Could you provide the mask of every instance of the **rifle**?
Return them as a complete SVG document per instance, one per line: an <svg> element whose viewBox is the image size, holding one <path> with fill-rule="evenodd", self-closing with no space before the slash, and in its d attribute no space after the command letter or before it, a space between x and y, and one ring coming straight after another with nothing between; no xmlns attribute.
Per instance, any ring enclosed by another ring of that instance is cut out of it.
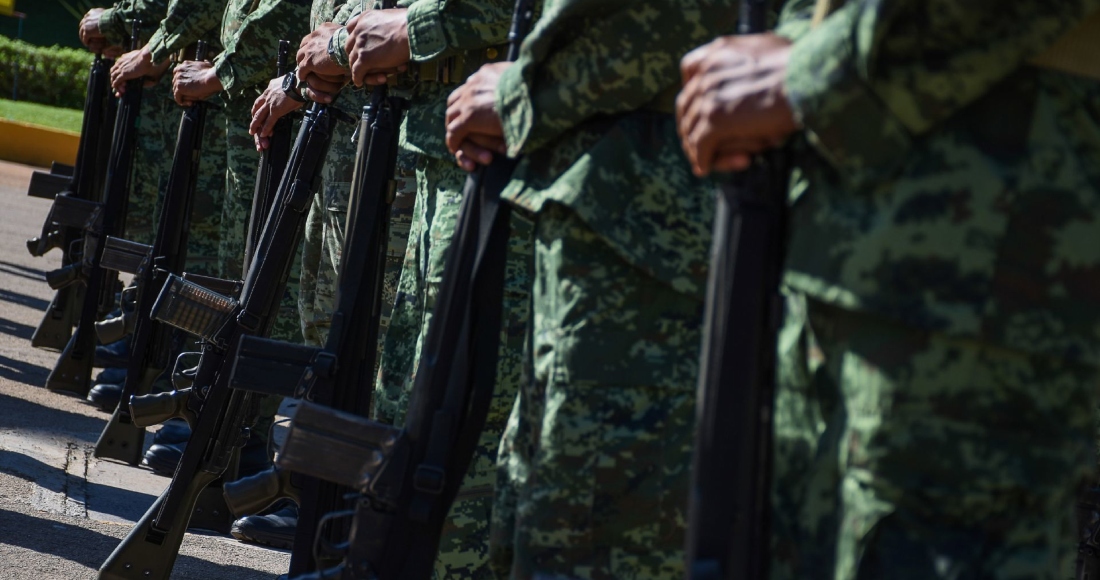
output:
<svg viewBox="0 0 1100 580"><path fill-rule="evenodd" d="M506 247L509 230L509 209L499 198L515 167L516 161L500 157L467 180L453 245L448 254L441 291L425 343L404 428L379 423L313 403L301 402L277 462L280 468L358 489L361 494L350 511L353 519L342 563L307 578L377 579L431 579L443 525L471 460L487 415L496 380ZM517 0L509 37L509 60L516 60L521 43L534 19L534 0Z"/></svg>
<svg viewBox="0 0 1100 580"><path fill-rule="evenodd" d="M102 249L107 237L116 234L124 223L130 185L137 125L144 78L129 80L118 107L102 202L67 196L58 196L51 211L52 217L60 226L82 228L84 233L81 259L54 275L48 275L47 280L55 290L76 283L84 285L84 294L78 324L46 382L46 389L85 396L90 388L96 339L94 327L96 320L113 308L118 274L101 267ZM138 50L140 43L139 36L140 22L135 20L132 27L131 50Z"/></svg>
<svg viewBox="0 0 1100 580"><path fill-rule="evenodd" d="M153 308L152 317L203 338L202 351L192 388L168 393L133 397L130 402L131 417L136 426L148 426L178 416L189 422L193 432L170 484L101 567L98 578L135 580L166 579L170 573L193 512L216 516L228 527L228 514L219 488L208 487L236 465L240 448L248 437L245 420L256 414L252 394L230 389L229 382L241 336L270 332L299 241L306 212L311 203L335 123L345 115L334 107L315 104L305 116L278 191L277 199L266 220L255 255L263 257L252 261L246 275L239 301L173 275L169 277Z"/></svg>
<svg viewBox="0 0 1100 580"><path fill-rule="evenodd" d="M735 174L719 187L705 309L701 369L697 395L697 430L694 450L686 551L688 560L687 577L692 580L765 579L769 569L771 453L777 335L784 307L780 291L785 245L787 162L781 150L758 156L750 169ZM742 35L766 31L768 0L742 0L738 31Z"/></svg>
<svg viewBox="0 0 1100 580"><path fill-rule="evenodd" d="M120 402L98 440L94 452L95 457L116 459L134 465L140 462L145 429L134 424L127 403L131 396L147 393L151 382L169 365L172 328L149 317L159 290L170 274L181 274L184 266L196 183L198 175L208 103L199 100L182 112L173 160L153 245L149 246L108 236L102 259L103 267L133 274L133 285L136 289L134 312L123 316L133 321L133 330L126 377ZM200 61L205 59L207 45L199 40L194 58ZM102 342L111 342L104 338L101 323L97 327Z"/></svg>
<svg viewBox="0 0 1100 580"><path fill-rule="evenodd" d="M291 116L287 115L276 121L268 148L261 153L248 231L246 237L245 263L247 267L255 253L255 248L259 241L263 220L268 214L276 196L282 172L287 165L292 143L292 123ZM280 40L278 45L276 79L284 76L287 72L290 44L287 40Z"/></svg>
<svg viewBox="0 0 1100 580"><path fill-rule="evenodd" d="M32 175L28 195L53 199L61 196L93 201L101 194L105 181L111 133L104 129L114 123L117 102L109 93L109 71L114 61L96 54L89 72L81 133L75 167L69 167L54 163L50 173L36 171ZM32 347L60 352L68 343L79 312L76 307L83 301L83 292L79 286L69 286L58 289L31 339ZM78 228L58 226L53 219L52 206L39 235L27 241L27 247L32 256L42 256L54 247L63 249L61 272L66 272L79 257L73 247L83 234Z"/></svg>
<svg viewBox="0 0 1100 580"><path fill-rule="evenodd" d="M358 140L332 327L322 348L307 347L256 337L243 337L231 381L232 387L259 393L302 398L365 417L370 409L372 376L377 352L382 292L382 281L388 235L389 209L393 199L393 179L399 146L397 126L404 106L403 99L389 97L386 84L373 88L370 105L364 107L357 132ZM300 508L289 574L296 575L319 568L311 546L325 514L345 508L344 496L354 490L274 468L224 486L227 504L236 515L255 513L285 496L296 500Z"/></svg>

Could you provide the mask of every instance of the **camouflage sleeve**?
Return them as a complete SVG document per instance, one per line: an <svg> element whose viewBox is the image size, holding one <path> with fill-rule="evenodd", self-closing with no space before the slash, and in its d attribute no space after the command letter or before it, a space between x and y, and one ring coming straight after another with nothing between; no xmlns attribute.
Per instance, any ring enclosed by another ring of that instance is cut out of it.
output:
<svg viewBox="0 0 1100 580"><path fill-rule="evenodd" d="M100 31L106 38L111 45L128 47L132 28L131 22L135 19L142 21L143 25L140 35L143 41L147 41L167 10L168 0L122 0L104 11L101 15L98 23Z"/></svg>
<svg viewBox="0 0 1100 580"><path fill-rule="evenodd" d="M537 149L579 124L598 115L610 115L635 110L654 103L680 81L679 61L686 52L720 34L732 31L736 12L728 0L654 0L647 2L609 3L604 0L546 0L541 17L522 47L518 61L503 74L497 92L497 103L510 156Z"/></svg>
<svg viewBox="0 0 1100 580"><path fill-rule="evenodd" d="M511 20L513 4L510 0L418 0L409 5L407 18L411 57L413 61L424 62L458 52L483 48L506 42Z"/></svg>
<svg viewBox="0 0 1100 580"><path fill-rule="evenodd" d="M349 59L345 47L348 36L347 28L342 27L335 32L331 38L328 49L329 54L336 63L345 68L350 68ZM364 3L362 2L349 2L341 7L336 13L331 21L343 25L362 12Z"/></svg>
<svg viewBox="0 0 1100 580"><path fill-rule="evenodd" d="M162 62L175 52L199 40L205 40L209 42L218 42L221 20L226 4L225 0L171 0L167 10L167 14L151 37L148 44L154 64Z"/></svg>
<svg viewBox="0 0 1100 580"><path fill-rule="evenodd" d="M952 0L852 0L798 40L791 53L787 78L787 94L815 149L852 180L859 181L891 169L904 159L912 140L988 92L995 85L1099 6L1100 0L1019 0L1007 3L1000 0L978 0L962 3Z"/></svg>
<svg viewBox="0 0 1100 580"><path fill-rule="evenodd" d="M310 0L262 0L256 8L246 15L228 15L223 23L222 42L224 47L223 52L214 59L215 71L224 89L232 95L241 93L250 87L264 84L274 76L274 64L279 40L288 40L295 46L308 31Z"/></svg>

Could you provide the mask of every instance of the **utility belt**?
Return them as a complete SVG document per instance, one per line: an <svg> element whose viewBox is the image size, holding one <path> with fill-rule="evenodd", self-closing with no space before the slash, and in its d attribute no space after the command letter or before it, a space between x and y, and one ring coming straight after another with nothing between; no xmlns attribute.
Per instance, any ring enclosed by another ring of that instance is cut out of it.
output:
<svg viewBox="0 0 1100 580"><path fill-rule="evenodd" d="M196 60L196 56L198 48L198 40L173 53L171 57L173 63L177 63L192 60ZM206 51L205 60L212 61L222 51L208 42L206 45Z"/></svg>
<svg viewBox="0 0 1100 580"><path fill-rule="evenodd" d="M507 45L502 44L472 51L419 64L416 69L418 82L438 83L446 85L453 85L462 83L470 75L477 71L482 65L494 62L503 61L506 55Z"/></svg>
<svg viewBox="0 0 1100 580"><path fill-rule="evenodd" d="M1100 11L1096 11L1086 18L1078 25L1060 37L1042 53L1029 61L1032 66L1060 71L1100 81Z"/></svg>

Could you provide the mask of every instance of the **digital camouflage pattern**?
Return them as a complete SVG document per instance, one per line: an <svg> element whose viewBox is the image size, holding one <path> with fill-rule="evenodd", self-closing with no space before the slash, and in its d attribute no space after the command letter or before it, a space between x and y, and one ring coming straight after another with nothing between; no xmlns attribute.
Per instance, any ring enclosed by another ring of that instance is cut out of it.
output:
<svg viewBox="0 0 1100 580"><path fill-rule="evenodd" d="M150 38L148 46L154 63L161 63L175 53L199 40L206 41L214 49L221 50L219 33L222 15L226 5L226 0L171 0L167 8L167 12Z"/></svg>
<svg viewBox="0 0 1100 580"><path fill-rule="evenodd" d="M1070 520L1074 494L1093 466L1095 392L1100 358L1100 257L1092 240L1100 239L1100 125L1100 82L1026 64L1100 3L1093 0L968 4L907 0L889 3L852 0L812 30L799 24L787 76L787 93L807 133L796 144L786 279L793 295L781 344L776 419L776 578L1067 578L1075 540ZM795 10L785 21L807 19Z"/></svg>
<svg viewBox="0 0 1100 580"><path fill-rule="evenodd" d="M132 32L132 21L136 19L141 21L142 25L139 29L139 36L143 42L147 42L167 12L169 0L122 0L107 8L101 14L98 24L100 32L112 46L130 47L130 39Z"/></svg>
<svg viewBox="0 0 1100 580"><path fill-rule="evenodd" d="M536 255L528 363L533 370L512 420L501 475L492 551L494 568L513 577L630 578L682 578L684 529L703 302L713 210L713 188L690 174L668 107L679 78L679 60L689 49L733 28L736 12L731 2L655 2L615 5L585 0L544 2L542 16L521 49L519 60L503 73L496 98L510 155L524 155L504 196L515 205L535 214Z"/></svg>
<svg viewBox="0 0 1100 580"><path fill-rule="evenodd" d="M790 298L780 342L777 399L774 495L775 501L773 579L830 579L1029 578L1059 580L1071 577L1077 539L1072 520L1075 494L1084 477L1095 473L1093 409L1100 370L1058 357L1023 352L968 338L930 332L875 315L842 310L797 293Z"/></svg>
<svg viewBox="0 0 1100 580"><path fill-rule="evenodd" d="M226 135L227 167L219 255L219 269L223 278L242 279L244 271L244 257L248 225L250 220L259 160L259 154L248 131L253 103L276 73L276 61L279 39L295 42L308 33L307 21L310 5L306 0L230 0L225 7L220 38L224 50L214 58L214 69L223 87L222 97L226 100ZM297 305L300 252L295 252L296 257L272 332L270 337L297 343L303 340Z"/></svg>

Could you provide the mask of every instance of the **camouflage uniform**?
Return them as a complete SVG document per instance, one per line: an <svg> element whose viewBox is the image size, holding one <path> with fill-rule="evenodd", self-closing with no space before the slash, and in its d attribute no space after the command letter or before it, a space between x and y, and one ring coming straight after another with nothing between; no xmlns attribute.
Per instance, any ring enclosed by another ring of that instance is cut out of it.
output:
<svg viewBox="0 0 1100 580"><path fill-rule="evenodd" d="M506 0L450 2L420 1L398 3L409 10L407 18L412 62L410 68L419 74L402 127L401 146L406 154L415 154L415 204L393 314L385 337L379 383L374 396L376 418L385 422L402 423L421 349L441 282L446 252L454 232L466 174L455 165L443 142L446 99L457 83L487 61L504 57L503 47L511 17L512 1ZM488 420L473 461L444 529L436 572L438 578L489 578L487 543L497 446L517 389L526 321L529 283L527 272L531 254L529 224L516 220L517 232L510 244L508 292L505 297L504 345L498 382ZM433 62L440 66L447 57L455 57L449 84L430 78L421 63ZM332 52L338 61L346 65L345 30L333 38ZM359 13L357 5L350 15Z"/></svg>
<svg viewBox="0 0 1100 580"><path fill-rule="evenodd" d="M156 84L144 90L139 121L132 182L126 221L126 239L152 244L161 201L167 185L182 110L176 105L171 94L171 69ZM217 152L224 147L218 112L212 111L208 114L207 129L204 135L203 156L192 216L192 226L185 269L199 274L216 275L216 246L220 224L221 185L215 182L221 163ZM112 45L128 46L132 19L143 21L143 38L148 39L168 10L169 0L125 0L104 11L99 20L100 30Z"/></svg>
<svg viewBox="0 0 1100 580"><path fill-rule="evenodd" d="M780 348L776 428L774 577L782 578L1065 578L1074 540L1070 519L1076 487L1095 467L1090 436L1100 360L1100 187L1100 82L1026 63L1100 4L1095 0L946 3L912 0L885 2L851 0L809 32L804 11L785 18L799 29L787 71L787 94L806 131L796 150L786 281L791 293Z"/></svg>
<svg viewBox="0 0 1100 580"><path fill-rule="evenodd" d="M308 32L308 0L230 0L225 7L221 31L221 40L224 50L214 58L214 69L223 87L221 95L225 100L227 168L219 250L219 269L221 278L243 279L245 240L250 219L259 157L248 131L253 103L275 74L275 58L280 38L295 42ZM294 262L271 336L278 339L299 343L302 339L297 309L298 253Z"/></svg>
<svg viewBox="0 0 1100 580"><path fill-rule="evenodd" d="M683 546L703 302L713 208L712 188L693 176L679 146L670 107L679 77L678 61L689 49L734 26L735 11L730 2L687 2L671 0L613 5L591 0L551 0L544 3L542 17L522 47L519 60L502 74L496 99L510 156L524 155L504 195L512 204L534 214L535 264L528 355L531 376L523 386L503 447L510 455L501 465L500 514L494 517L493 552L497 574L524 579L534 577L679 579L685 576Z"/></svg>

